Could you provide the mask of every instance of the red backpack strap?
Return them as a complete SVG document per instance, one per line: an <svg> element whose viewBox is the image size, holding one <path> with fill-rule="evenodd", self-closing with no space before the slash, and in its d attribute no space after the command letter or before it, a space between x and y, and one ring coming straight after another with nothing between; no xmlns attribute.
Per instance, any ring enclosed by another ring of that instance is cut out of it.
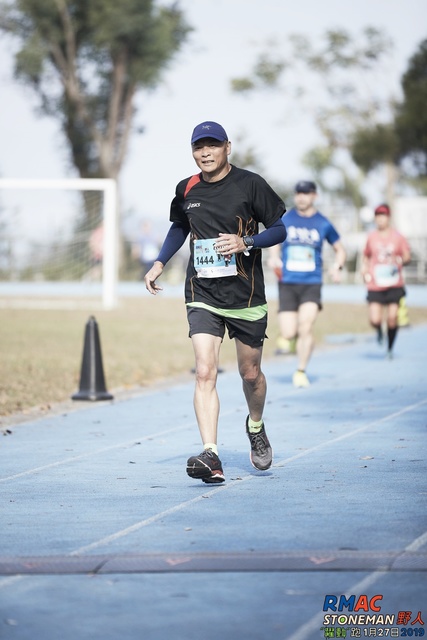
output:
<svg viewBox="0 0 427 640"><path fill-rule="evenodd" d="M184 193L184 199L186 196L193 186L199 182L200 182L200 174L196 174L191 177L190 178L187 183Z"/></svg>

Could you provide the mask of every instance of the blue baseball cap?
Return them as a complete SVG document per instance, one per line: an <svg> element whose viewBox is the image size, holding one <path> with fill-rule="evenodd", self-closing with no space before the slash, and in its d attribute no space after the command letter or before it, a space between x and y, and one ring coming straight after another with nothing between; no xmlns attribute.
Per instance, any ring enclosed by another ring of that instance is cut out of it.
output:
<svg viewBox="0 0 427 640"><path fill-rule="evenodd" d="M317 192L317 188L315 183L311 181L299 181L295 186L295 190L294 188L295 193L315 193Z"/></svg>
<svg viewBox="0 0 427 640"><path fill-rule="evenodd" d="M193 131L191 139L191 144L203 138L212 138L221 141L228 141L228 137L223 127L219 124L215 122L210 121L206 121L196 126Z"/></svg>

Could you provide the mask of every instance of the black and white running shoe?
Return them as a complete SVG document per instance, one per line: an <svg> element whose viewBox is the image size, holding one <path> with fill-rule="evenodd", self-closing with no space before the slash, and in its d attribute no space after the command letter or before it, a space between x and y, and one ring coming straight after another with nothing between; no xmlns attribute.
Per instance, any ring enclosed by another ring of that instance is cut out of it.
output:
<svg viewBox="0 0 427 640"><path fill-rule="evenodd" d="M194 479L200 479L206 483L221 483L225 481L221 462L219 458L211 449L208 449L203 451L197 456L190 457L187 462L187 474Z"/></svg>

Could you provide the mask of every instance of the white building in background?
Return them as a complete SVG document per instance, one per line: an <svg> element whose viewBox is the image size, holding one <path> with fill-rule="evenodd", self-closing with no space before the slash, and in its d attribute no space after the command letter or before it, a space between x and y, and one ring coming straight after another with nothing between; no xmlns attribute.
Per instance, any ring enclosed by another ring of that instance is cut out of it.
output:
<svg viewBox="0 0 427 640"><path fill-rule="evenodd" d="M427 197L414 197L404 197L396 198L392 211L392 218L395 228L407 238L410 244L412 256L412 260L411 264L404 268L407 281L416 281L420 284L427 284Z"/></svg>
<svg viewBox="0 0 427 640"><path fill-rule="evenodd" d="M396 198L394 207L392 213L395 227L404 235L408 237L420 237L427 238L427 197L403 197Z"/></svg>

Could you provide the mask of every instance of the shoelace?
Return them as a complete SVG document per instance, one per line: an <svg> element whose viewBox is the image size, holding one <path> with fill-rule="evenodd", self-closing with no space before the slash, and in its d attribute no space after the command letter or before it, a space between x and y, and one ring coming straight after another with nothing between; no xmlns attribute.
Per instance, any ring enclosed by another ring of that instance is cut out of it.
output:
<svg viewBox="0 0 427 640"><path fill-rule="evenodd" d="M251 440L253 444L253 448L256 448L261 454L265 453L266 449L267 449L267 445L262 433L254 433L256 434L251 434Z"/></svg>
<svg viewBox="0 0 427 640"><path fill-rule="evenodd" d="M214 452L209 449L206 449L201 453L199 457L207 457L213 460L214 460Z"/></svg>

